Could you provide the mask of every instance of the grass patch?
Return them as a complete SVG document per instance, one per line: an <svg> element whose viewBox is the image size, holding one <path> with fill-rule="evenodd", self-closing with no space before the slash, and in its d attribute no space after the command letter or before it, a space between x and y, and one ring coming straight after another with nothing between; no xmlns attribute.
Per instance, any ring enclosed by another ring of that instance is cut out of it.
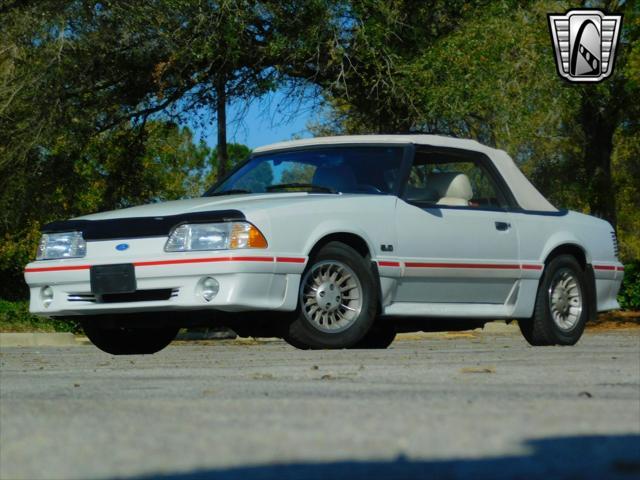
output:
<svg viewBox="0 0 640 480"><path fill-rule="evenodd" d="M0 299L0 332L8 333L9 332L70 332L75 333L79 332L79 327L76 322L69 320L55 319L37 316L29 313L27 301L9 301Z"/></svg>

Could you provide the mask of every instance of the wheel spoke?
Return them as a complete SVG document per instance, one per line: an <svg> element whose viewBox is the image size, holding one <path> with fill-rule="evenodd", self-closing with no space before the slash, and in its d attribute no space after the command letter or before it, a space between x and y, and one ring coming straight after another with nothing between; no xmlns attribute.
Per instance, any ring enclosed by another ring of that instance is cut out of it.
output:
<svg viewBox="0 0 640 480"><path fill-rule="evenodd" d="M574 328L578 323L582 314L583 304L582 291L578 280L573 271L565 267L556 272L550 284L548 293L549 307L552 319L561 330L568 331Z"/></svg>
<svg viewBox="0 0 640 480"><path fill-rule="evenodd" d="M351 268L342 262L334 260L324 260L313 265L303 278L301 283L304 287L300 291L299 297L302 313L315 328L328 333L338 333L349 327L359 317L362 307L362 288L360 280Z"/></svg>

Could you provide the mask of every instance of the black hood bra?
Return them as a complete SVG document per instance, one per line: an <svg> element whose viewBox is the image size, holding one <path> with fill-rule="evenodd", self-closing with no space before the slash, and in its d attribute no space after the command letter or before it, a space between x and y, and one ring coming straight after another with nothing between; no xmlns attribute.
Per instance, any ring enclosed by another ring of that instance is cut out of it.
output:
<svg viewBox="0 0 640 480"><path fill-rule="evenodd" d="M44 225L41 231L45 234L78 231L82 232L84 240L109 240L150 237L168 236L175 227L187 223L208 223L238 221L245 220L244 214L237 210L219 210L215 211L197 212L165 216L119 218L99 220L74 220L56 221Z"/></svg>

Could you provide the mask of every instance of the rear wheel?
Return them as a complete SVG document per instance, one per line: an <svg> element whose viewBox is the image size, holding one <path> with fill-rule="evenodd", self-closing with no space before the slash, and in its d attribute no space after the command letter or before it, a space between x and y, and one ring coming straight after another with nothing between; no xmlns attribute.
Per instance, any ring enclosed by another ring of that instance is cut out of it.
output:
<svg viewBox="0 0 640 480"><path fill-rule="evenodd" d="M525 338L533 346L553 345L573 345L579 340L584 330L589 314L589 302L587 298L587 283L585 273L575 258L569 255L560 255L549 262L540 283L536 299L534 314L531 319L519 320L519 327Z"/></svg>
<svg viewBox="0 0 640 480"><path fill-rule="evenodd" d="M136 327L126 327L122 326L114 327L101 326L100 322L94 319L88 319L81 322L85 334L94 345L104 352L116 355L153 354L163 349L170 344L177 334L179 329L178 327L152 327L148 328Z"/></svg>
<svg viewBox="0 0 640 480"><path fill-rule="evenodd" d="M298 309L284 336L285 340L297 348L334 349L352 347L364 337L370 329L375 318L377 298L374 277L368 262L352 248L340 242L331 242L324 246L315 256L305 271L300 285Z"/></svg>

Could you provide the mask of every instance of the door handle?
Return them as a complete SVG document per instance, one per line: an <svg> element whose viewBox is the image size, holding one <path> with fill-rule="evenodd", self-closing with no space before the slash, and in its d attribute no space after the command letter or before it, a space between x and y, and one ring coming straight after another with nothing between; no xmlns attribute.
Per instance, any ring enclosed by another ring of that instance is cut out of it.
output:
<svg viewBox="0 0 640 480"><path fill-rule="evenodd" d="M506 231L510 229L511 225L510 223L506 222L497 221L496 220L495 225L496 230L501 231Z"/></svg>

